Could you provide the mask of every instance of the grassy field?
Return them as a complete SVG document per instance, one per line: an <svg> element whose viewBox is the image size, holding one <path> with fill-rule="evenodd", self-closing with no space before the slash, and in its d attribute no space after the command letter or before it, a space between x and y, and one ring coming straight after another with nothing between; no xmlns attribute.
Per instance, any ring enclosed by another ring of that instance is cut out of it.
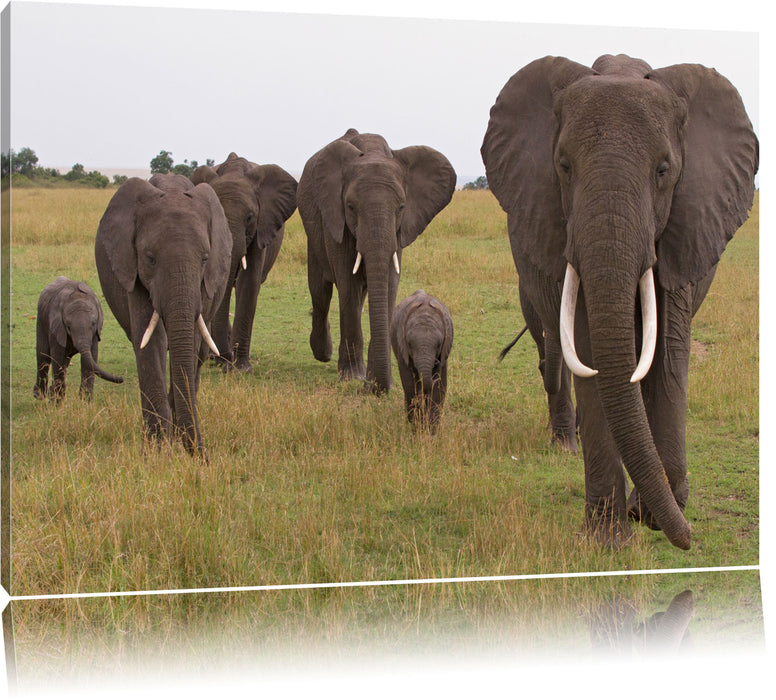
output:
<svg viewBox="0 0 776 700"><path fill-rule="evenodd" d="M138 387L132 347L107 308L99 364L127 379L120 387L96 380L94 401L86 404L77 397L78 360L70 369L68 397L59 406L33 399L36 300L42 288L59 273L86 281L101 295L92 252L97 223L114 189L101 190L27 189L13 192L11 310L12 338L12 591L14 595L231 586L758 564L758 204L723 256L713 286L694 323L687 440L691 492L686 514L694 530L690 552L675 550L662 534L639 528L632 545L619 551L604 550L580 537L584 498L583 459L551 448L535 347L524 337L501 364L497 354L523 325L503 213L489 192L460 192L403 257L399 299L421 288L445 301L456 324L445 412L437 435L415 434L406 421L400 388L379 399L361 394L357 383L338 383L335 363L316 363L308 346L311 304L306 284L306 241L297 212L288 223L285 244L258 301L250 375L226 376L214 367L203 368L199 419L211 461L207 465L178 449L143 452ZM146 597L125 604L147 616L156 604ZM338 325L335 291L331 321L336 349ZM286 605L316 606L312 594ZM363 594L360 606L383 605ZM400 607L418 601L398 594Z"/></svg>

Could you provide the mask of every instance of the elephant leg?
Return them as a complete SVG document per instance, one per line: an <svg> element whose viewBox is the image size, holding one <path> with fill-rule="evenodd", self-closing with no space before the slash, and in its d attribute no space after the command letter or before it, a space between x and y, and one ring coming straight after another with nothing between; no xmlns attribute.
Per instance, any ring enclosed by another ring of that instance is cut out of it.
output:
<svg viewBox="0 0 776 700"><path fill-rule="evenodd" d="M340 338L338 362L338 373L341 380L366 379L366 370L363 355L363 336L361 320L365 297L365 287L357 283L338 286L340 317Z"/></svg>
<svg viewBox="0 0 776 700"><path fill-rule="evenodd" d="M626 504L626 477L622 461L605 417L595 378L574 377L574 385L579 417L579 427L585 468L585 525L594 536L609 545L618 546L627 541L632 533L628 524ZM587 321L584 302L580 301L577 309L576 324L576 337L578 353L583 362L590 362L591 354L587 330Z"/></svg>
<svg viewBox="0 0 776 700"><path fill-rule="evenodd" d="M531 301L528 293L523 284L525 275L519 278L519 297L523 316L536 346L539 356L539 369L542 376L547 397L549 417L553 443L573 453L577 452L577 421L576 412L572 399L571 374L563 361L559 337L550 329L546 330L541 318Z"/></svg>
<svg viewBox="0 0 776 700"><path fill-rule="evenodd" d="M214 341L221 355L214 358L216 363L222 367L225 371L232 365L234 357L232 352L231 337L231 327L229 321L229 314L231 302L232 290L232 285L228 284L220 304L213 317L211 324L211 333Z"/></svg>
<svg viewBox="0 0 776 700"><path fill-rule="evenodd" d="M692 289L689 287L670 292L663 291L659 292L658 341L651 370L641 384L647 413L654 440L674 496L680 509L684 510L689 496L689 484L687 476L686 445L686 427L687 387L691 336L690 327L694 307ZM640 499L638 490L634 489L628 501L629 516L641 521L654 529L658 528L646 506Z"/></svg>
<svg viewBox="0 0 776 700"><path fill-rule="evenodd" d="M50 395L54 401L59 401L65 397L66 389L66 375L71 359L66 352L65 348L57 347L52 348L51 359L52 379Z"/></svg>
<svg viewBox="0 0 776 700"><path fill-rule="evenodd" d="M315 359L322 362L330 361L332 354L332 341L328 317L333 290L333 283L324 277L310 244L308 243L308 286L310 291L312 303L312 328L309 340Z"/></svg>
<svg viewBox="0 0 776 700"><path fill-rule="evenodd" d="M88 400L92 400L95 377L94 372L83 356L81 356L81 379L79 392L80 396ZM98 363L98 348L99 344L96 337L92 340L91 352L94 363Z"/></svg>
<svg viewBox="0 0 776 700"><path fill-rule="evenodd" d="M135 353L145 438L152 442L171 437L173 422L171 406L167 391L166 376L167 342L166 331L161 322L157 327L146 347L140 350L140 343L153 311L146 292L142 291L129 294L128 305L129 313L134 320L131 330L131 338Z"/></svg>
<svg viewBox="0 0 776 700"><path fill-rule="evenodd" d="M404 394L407 417L410 422L414 422L415 418L415 411L417 384L420 380L416 373L399 357L397 357L397 364Z"/></svg>
<svg viewBox="0 0 776 700"><path fill-rule="evenodd" d="M234 359L234 368L243 371L250 371L252 367L250 361L250 347L258 296L262 284L264 260L264 251L260 251L257 246L252 245L249 251L247 269L239 272L235 288L235 314L232 329L232 348Z"/></svg>
<svg viewBox="0 0 776 700"><path fill-rule="evenodd" d="M39 329L37 334L36 347L36 356L37 372L36 381L33 390L33 394L36 399L44 399L47 393L48 383L48 378L51 361L49 342L47 335Z"/></svg>

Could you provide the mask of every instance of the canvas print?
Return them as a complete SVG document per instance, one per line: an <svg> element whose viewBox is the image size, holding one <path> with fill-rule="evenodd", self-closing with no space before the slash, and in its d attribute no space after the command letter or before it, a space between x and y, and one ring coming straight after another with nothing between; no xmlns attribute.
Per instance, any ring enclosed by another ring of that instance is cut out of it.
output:
<svg viewBox="0 0 776 700"><path fill-rule="evenodd" d="M325 628L338 649L402 638L397 647L462 637L525 650L537 635L553 645L575 609L619 639L671 638L677 650L696 619L717 619L716 596L736 600L733 641L759 643L763 624L759 587L759 153L758 34L749 32L20 2L3 14L3 95L10 136L3 143L3 410L11 438L3 455L3 586L11 596L3 627L14 632L13 678L24 681L74 673L76 656L98 666L117 649L116 630L188 644L185 620L200 630L235 625L227 644L254 649L245 638L260 635L275 652L308 630L316 644ZM573 641L587 650L602 640L592 622ZM69 654L40 667L40 653L51 644ZM699 569L737 570L701 580L688 572ZM654 631L669 618L678 621L672 634ZM417 636L396 635L415 619Z"/></svg>

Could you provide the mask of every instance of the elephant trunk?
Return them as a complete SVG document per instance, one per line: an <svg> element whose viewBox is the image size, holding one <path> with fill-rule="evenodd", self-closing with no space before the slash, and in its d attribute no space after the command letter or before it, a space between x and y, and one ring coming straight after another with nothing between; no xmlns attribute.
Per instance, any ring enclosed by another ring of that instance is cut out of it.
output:
<svg viewBox="0 0 776 700"><path fill-rule="evenodd" d="M371 383L372 392L379 394L389 390L392 384L391 369L391 352L389 332L393 302L390 298L390 276L393 265L379 256L366 256L366 274L367 278L370 330L370 337L368 355L367 381Z"/></svg>
<svg viewBox="0 0 776 700"><path fill-rule="evenodd" d="M79 351L84 362L91 372L102 379L117 384L123 383L123 377L109 373L101 368L93 357L91 350L88 345L79 350Z"/></svg>
<svg viewBox="0 0 776 700"><path fill-rule="evenodd" d="M434 348L430 348L426 351L421 352L419 357L417 356L413 358L421 383L422 392L426 395L431 395L434 381L434 368L436 359L434 351Z"/></svg>
<svg viewBox="0 0 776 700"><path fill-rule="evenodd" d="M171 407L174 412L176 430L179 432L187 450L192 453L203 448L199 431L196 400L198 374L197 370L198 352L201 340L197 320L200 314L188 295L184 300L171 305L162 313L167 334L170 359L171 393ZM171 298L183 298L182 294L177 295L173 294Z"/></svg>
<svg viewBox="0 0 776 700"><path fill-rule="evenodd" d="M672 543L679 548L688 549L690 545L690 528L673 495L652 436L639 384L632 381L636 367L634 318L637 287L643 262L626 251L614 256L610 249L605 255L592 244L580 261L580 275L583 287L589 327L592 362L597 372L595 379L603 410L617 449L630 476L661 528ZM627 266L622 261L631 258L634 264ZM601 264L602 259L612 261L609 265Z"/></svg>

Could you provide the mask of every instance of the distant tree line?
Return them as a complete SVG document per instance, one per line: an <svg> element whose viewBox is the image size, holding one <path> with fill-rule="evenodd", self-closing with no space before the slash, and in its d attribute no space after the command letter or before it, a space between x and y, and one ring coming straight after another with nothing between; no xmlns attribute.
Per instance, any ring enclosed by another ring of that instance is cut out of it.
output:
<svg viewBox="0 0 776 700"><path fill-rule="evenodd" d="M0 170L3 189L12 182L14 186L67 186L71 185L104 188L111 182L108 177L95 170L87 172L83 164L75 163L69 171L63 175L55 168L42 167L38 165L39 160L33 149L25 147L15 151L11 149L0 154ZM189 177L198 166L198 162L185 160L180 164L174 165L171 151L161 150L158 155L150 160L151 173L177 173ZM117 174L113 176L113 184L117 186L128 180L128 176ZM206 163L209 167L214 165L214 159L207 159Z"/></svg>
<svg viewBox="0 0 776 700"><path fill-rule="evenodd" d="M180 164L175 165L172 157L172 153L166 150L161 150L158 155L151 159L150 166L152 174L161 173L159 174L175 173L190 177L194 170L199 166L198 161L194 160L190 162L186 159ZM214 164L214 159L206 159L206 165L212 167Z"/></svg>
<svg viewBox="0 0 776 700"><path fill-rule="evenodd" d="M465 184L463 187L464 190L482 190L480 189L488 190L489 188L486 176L480 176L475 180Z"/></svg>
<svg viewBox="0 0 776 700"><path fill-rule="evenodd" d="M89 187L105 188L110 182L108 177L95 170L87 172L82 164L76 162L69 171L63 175L56 168L48 168L37 165L39 159L33 150L27 146L16 152L10 148L8 153L0 154L0 169L4 188L11 182L16 186L35 185L72 184Z"/></svg>

